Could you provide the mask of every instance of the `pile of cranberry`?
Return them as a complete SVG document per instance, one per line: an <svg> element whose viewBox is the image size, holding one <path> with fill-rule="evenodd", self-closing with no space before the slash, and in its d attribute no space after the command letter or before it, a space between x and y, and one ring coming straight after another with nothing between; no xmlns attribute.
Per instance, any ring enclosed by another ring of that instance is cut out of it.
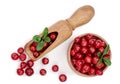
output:
<svg viewBox="0 0 120 84"><path fill-rule="evenodd" d="M101 59L97 56L99 51L102 54L107 45L106 42L99 37L95 35L91 34L86 34L80 37L79 36L75 38L72 46L70 51L70 55L71 63L73 67L75 70L76 71L79 73L81 73L87 75L93 75L91 76L98 75L102 75L104 70L107 66L103 61L101 64L98 64L98 61ZM106 55L104 55L104 58L110 59L110 49Z"/></svg>
<svg viewBox="0 0 120 84"><path fill-rule="evenodd" d="M53 33L49 33L48 36L50 38L50 42L46 43L45 44L43 48L39 51L36 50L37 44L38 43L34 42L30 45L30 51L34 54L32 55L36 58L43 52L56 40L58 33L56 32L51 32Z"/></svg>

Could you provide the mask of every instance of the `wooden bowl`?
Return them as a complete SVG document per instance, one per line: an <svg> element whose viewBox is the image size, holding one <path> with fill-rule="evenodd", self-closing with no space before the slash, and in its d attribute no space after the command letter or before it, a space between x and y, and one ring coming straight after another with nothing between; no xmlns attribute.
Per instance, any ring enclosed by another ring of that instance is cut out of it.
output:
<svg viewBox="0 0 120 84"><path fill-rule="evenodd" d="M71 56L70 56L70 52L73 45L74 41L72 41L69 46L67 54L68 56L67 55L68 63L71 68L75 73L78 74L79 76L83 76L83 77L94 77L98 75L87 75L87 74L83 74L84 73L78 72L74 67L71 61ZM88 34L92 34L94 36L98 37L99 38L106 43L106 45L108 45L107 41L103 38L102 37L96 34L93 34L93 33L86 33L78 36L78 37L82 37ZM106 69L109 67L107 66L104 68L103 73L103 74ZM111 53L110 53L110 60L111 60ZM109 49L110 50L110 49ZM111 52L111 51L110 51Z"/></svg>

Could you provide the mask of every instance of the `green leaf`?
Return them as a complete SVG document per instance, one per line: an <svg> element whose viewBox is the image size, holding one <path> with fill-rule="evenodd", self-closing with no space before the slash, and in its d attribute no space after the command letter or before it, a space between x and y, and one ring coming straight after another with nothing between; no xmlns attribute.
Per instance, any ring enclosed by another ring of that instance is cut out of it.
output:
<svg viewBox="0 0 120 84"><path fill-rule="evenodd" d="M35 35L33 38L33 41L36 42L40 42L41 41L41 37L39 35Z"/></svg>
<svg viewBox="0 0 120 84"><path fill-rule="evenodd" d="M100 65L102 63L102 59L100 59L97 64L98 65Z"/></svg>
<svg viewBox="0 0 120 84"><path fill-rule="evenodd" d="M109 49L109 45L107 45L103 53L103 55L106 55Z"/></svg>
<svg viewBox="0 0 120 84"><path fill-rule="evenodd" d="M45 42L50 42L51 41L49 37L47 37L43 40L45 40Z"/></svg>
<svg viewBox="0 0 120 84"><path fill-rule="evenodd" d="M112 65L111 64L111 61L109 59L105 58L103 58L104 63L108 66Z"/></svg>
<svg viewBox="0 0 120 84"><path fill-rule="evenodd" d="M48 28L46 27L43 32L43 39L45 39L48 34Z"/></svg>
<svg viewBox="0 0 120 84"><path fill-rule="evenodd" d="M101 57L101 53L99 51L97 54L98 57Z"/></svg>
<svg viewBox="0 0 120 84"><path fill-rule="evenodd" d="M39 42L36 48L37 51L41 50L44 46L44 42L42 41L40 42Z"/></svg>

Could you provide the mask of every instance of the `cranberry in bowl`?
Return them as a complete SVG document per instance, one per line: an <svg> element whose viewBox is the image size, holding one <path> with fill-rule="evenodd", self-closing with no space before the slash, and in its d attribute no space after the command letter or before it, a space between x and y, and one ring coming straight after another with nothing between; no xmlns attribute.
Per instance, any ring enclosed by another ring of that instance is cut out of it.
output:
<svg viewBox="0 0 120 84"><path fill-rule="evenodd" d="M84 76L91 77L101 75L103 75L103 73L107 68L107 67L111 65L111 51L109 45L106 41L106 40L101 37L98 35L90 33L86 33L86 34L81 35L75 38L71 43L68 49L68 62L73 71L79 75Z"/></svg>

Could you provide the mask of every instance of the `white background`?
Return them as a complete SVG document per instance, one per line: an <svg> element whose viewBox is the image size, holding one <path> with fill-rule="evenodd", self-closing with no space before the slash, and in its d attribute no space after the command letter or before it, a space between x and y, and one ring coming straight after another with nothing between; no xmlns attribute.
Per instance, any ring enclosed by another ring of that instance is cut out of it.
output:
<svg viewBox="0 0 120 84"><path fill-rule="evenodd" d="M119 0L0 0L0 82L4 84L26 84L24 83L31 84L61 84L58 79L59 74L64 73L66 74L68 78L66 82L62 83L65 84L83 84L81 83L88 84L107 84L120 83L119 77L120 75L120 53L119 55L120 49L120 42L119 38L120 32L119 30L120 26L120 4ZM17 47L23 46L31 39L33 35L38 34L43 31L44 27L48 27L55 23L55 22L59 20L68 18L75 10L84 5L90 5L94 7L95 9L95 15L93 19L87 24L78 28L74 31L72 36L66 41L62 44L46 55L44 55L50 59L50 63L48 65L44 66L41 64L41 60L39 60L35 63L34 70L35 68L35 73L33 76L29 77L24 75L25 76L18 76L16 73L16 69L17 69L19 65L19 61L12 61L10 56L12 52L16 51ZM95 33L101 36L107 40L110 45L112 53L112 64L102 76L100 76L89 78L79 76L72 71L67 62L67 50L70 43L74 38L75 37L79 35L85 33ZM60 68L59 72L55 73L54 74L51 70L51 66L54 64L58 64ZM47 75L43 77L39 75L39 69L40 69L44 67L47 71Z"/></svg>

